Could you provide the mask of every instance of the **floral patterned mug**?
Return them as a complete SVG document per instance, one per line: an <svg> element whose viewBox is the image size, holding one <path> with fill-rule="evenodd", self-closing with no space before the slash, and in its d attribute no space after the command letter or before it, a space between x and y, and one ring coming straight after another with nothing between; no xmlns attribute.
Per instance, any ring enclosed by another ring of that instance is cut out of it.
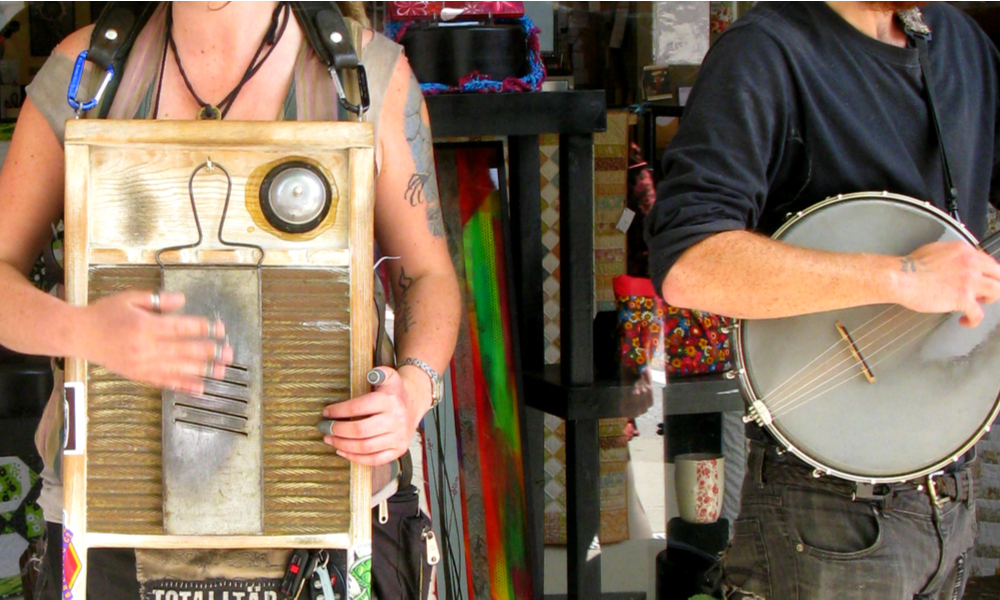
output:
<svg viewBox="0 0 1000 600"><path fill-rule="evenodd" d="M676 499L680 517L689 523L704 524L716 522L720 516L724 495L724 458L718 454L695 453L679 455L674 458L674 467Z"/></svg>

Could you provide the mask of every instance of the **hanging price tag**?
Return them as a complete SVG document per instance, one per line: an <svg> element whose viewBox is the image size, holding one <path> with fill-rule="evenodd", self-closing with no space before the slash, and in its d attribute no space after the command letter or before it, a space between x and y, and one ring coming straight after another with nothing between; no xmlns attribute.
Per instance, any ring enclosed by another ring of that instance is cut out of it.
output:
<svg viewBox="0 0 1000 600"><path fill-rule="evenodd" d="M623 233L627 233L635 217L636 213L630 209L625 208L622 213L616 225L616 228Z"/></svg>

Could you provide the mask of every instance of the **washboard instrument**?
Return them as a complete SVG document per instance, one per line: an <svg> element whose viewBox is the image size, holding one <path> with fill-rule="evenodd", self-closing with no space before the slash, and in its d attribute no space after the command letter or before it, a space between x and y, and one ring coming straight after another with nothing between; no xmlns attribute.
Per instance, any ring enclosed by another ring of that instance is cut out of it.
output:
<svg viewBox="0 0 1000 600"><path fill-rule="evenodd" d="M349 569L364 576L370 565L370 470L337 457L316 428L323 406L369 391L365 376L373 362L373 252L374 150L370 123L97 121L81 120L66 123L66 290L68 302L79 306L124 289L184 291L188 300L183 312L224 320L235 358L224 380L207 381L204 397L162 391L124 380L98 366L74 359L66 361L67 431L64 463L66 588L72 598L85 598L87 549L97 547L152 548L343 548Z"/></svg>
<svg viewBox="0 0 1000 600"><path fill-rule="evenodd" d="M865 484L889 483L916 479L939 471L968 451L989 429L1000 409L1000 302L985 306L985 320L976 329L959 325L960 314L919 314L897 306L875 305L788 318L739 321L734 332L735 357L750 419L765 428L789 451L814 467L816 476L831 475ZM773 237L786 243L828 251L904 255L929 242L959 240L979 247L978 241L955 220L927 203L885 192L849 194L828 199L791 218ZM1000 246L995 235L981 246L994 255Z"/></svg>

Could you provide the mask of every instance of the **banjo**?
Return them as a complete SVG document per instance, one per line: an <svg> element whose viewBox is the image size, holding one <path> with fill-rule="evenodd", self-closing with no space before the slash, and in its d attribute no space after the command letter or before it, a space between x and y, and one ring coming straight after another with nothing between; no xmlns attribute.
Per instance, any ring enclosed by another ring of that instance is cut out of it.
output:
<svg viewBox="0 0 1000 600"><path fill-rule="evenodd" d="M985 316L978 328L960 326L960 314L922 314L894 305L873 305L786 318L739 321L732 330L737 372L748 408L744 421L755 421L769 432L790 452L815 468L815 476L830 475L865 484L889 483L916 479L933 473L957 460L987 432L1000 411L1000 302L984 306ZM928 242L961 240L978 247L978 242L961 224L930 204L900 195L864 192L830 198L794 216L773 237L785 243L829 251L905 255ZM990 237L981 247L994 255L1000 248L1000 234Z"/></svg>

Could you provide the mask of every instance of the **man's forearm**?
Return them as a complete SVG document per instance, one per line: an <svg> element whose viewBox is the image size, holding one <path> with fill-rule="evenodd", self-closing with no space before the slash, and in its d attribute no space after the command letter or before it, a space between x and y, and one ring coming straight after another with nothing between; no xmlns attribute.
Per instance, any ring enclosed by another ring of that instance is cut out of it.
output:
<svg viewBox="0 0 1000 600"><path fill-rule="evenodd" d="M738 318L767 318L784 317L870 304L898 302L898 277L902 271L901 258L883 255L832 253L796 247L745 231L730 231L714 235L689 248L669 271L661 291L668 303Z"/></svg>

